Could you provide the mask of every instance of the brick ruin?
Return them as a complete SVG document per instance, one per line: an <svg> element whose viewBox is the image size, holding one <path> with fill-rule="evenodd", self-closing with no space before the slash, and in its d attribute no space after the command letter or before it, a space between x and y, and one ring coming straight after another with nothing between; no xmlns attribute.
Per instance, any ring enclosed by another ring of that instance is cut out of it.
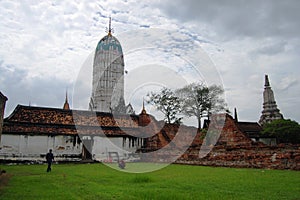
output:
<svg viewBox="0 0 300 200"><path fill-rule="evenodd" d="M214 145L205 144L205 138L206 134L203 130L198 132L196 128L181 125L180 128L184 136L179 140L183 143L193 137L193 140L191 144L185 152L174 163L183 164L199 165L212 166L231 167L248 168L258 168L281 169L285 169L300 170L300 146L298 145L280 144L276 146L269 146L262 143L253 141L242 132L239 128L236 121L229 115L225 113L225 120L224 125L221 129L220 136ZM147 140L147 149L144 149L144 152L149 152L165 147L175 136L179 128L179 125L165 125L160 132ZM201 153L207 150L208 154L201 158ZM162 158L159 160L164 160L166 156L157 154L155 155ZM180 148L180 142L174 144L178 145L177 148ZM170 155L170 151L165 154ZM195 134L190 134L194 132Z"/></svg>
<svg viewBox="0 0 300 200"><path fill-rule="evenodd" d="M212 119L208 129L197 130L196 128L192 127L165 124L161 130L155 135L147 139L145 148L141 150L146 153L152 152L152 157L144 157L143 159L147 161L155 160L159 160L167 162L174 161L170 157L179 157L173 162L181 164L203 165L214 166L233 167L256 168L285 169L300 170L300 145L282 144L276 145L276 140L274 143L274 138L262 138L259 133L263 128L256 122L239 122L237 118L237 113L235 109L235 118L227 114L223 114L215 115ZM264 107L262 118L269 122L275 119L281 119L282 117L276 105L273 92L270 87L267 74L265 78ZM188 144L188 148L180 156L178 152L184 149ZM163 148L167 149L158 153L153 152ZM174 140L179 134L181 139ZM272 115L277 112L278 118ZM167 146L170 142L174 146Z"/></svg>

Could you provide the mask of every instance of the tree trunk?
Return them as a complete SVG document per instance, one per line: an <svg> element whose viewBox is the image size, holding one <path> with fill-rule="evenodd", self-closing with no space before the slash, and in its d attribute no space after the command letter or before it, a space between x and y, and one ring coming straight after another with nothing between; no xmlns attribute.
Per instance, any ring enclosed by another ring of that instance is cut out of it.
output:
<svg viewBox="0 0 300 200"><path fill-rule="evenodd" d="M167 114L167 118L169 125L171 123L170 118L169 114L168 116Z"/></svg>
<svg viewBox="0 0 300 200"><path fill-rule="evenodd" d="M197 117L198 121L198 128L200 131L201 127L201 117Z"/></svg>

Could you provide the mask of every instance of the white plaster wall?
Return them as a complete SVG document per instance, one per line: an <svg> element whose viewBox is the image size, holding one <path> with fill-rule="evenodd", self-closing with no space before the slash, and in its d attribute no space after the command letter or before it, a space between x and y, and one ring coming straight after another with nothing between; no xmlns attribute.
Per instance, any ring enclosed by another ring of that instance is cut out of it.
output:
<svg viewBox="0 0 300 200"><path fill-rule="evenodd" d="M0 158L28 159L37 160L45 160L40 156L46 154L49 149L52 149L56 160L70 160L69 158L65 158L61 156L78 155L82 153L82 143L73 146L73 136L65 136L61 135L57 136L42 136L20 135L15 135L3 134L2 137L0 153ZM134 146L132 146L132 141L127 138L124 141L122 137L113 137L109 138L105 137L96 136L94 137L81 137L87 139L93 139L93 143L92 152L93 158L99 161L107 161L109 158L109 153L113 152L113 157L116 161L116 153L118 154L120 159L130 160L132 161L138 159L135 151L141 147L142 141L138 142L136 141Z"/></svg>
<svg viewBox="0 0 300 200"><path fill-rule="evenodd" d="M54 156L70 155L81 154L82 150L82 143L74 146L72 140L71 141L72 136L42 136L20 135L15 135L3 134L0 147L0 158L7 157L16 157L21 159L26 158L42 159L41 154L45 154L51 149L53 150ZM63 160L63 158L59 158L58 160Z"/></svg>
<svg viewBox="0 0 300 200"><path fill-rule="evenodd" d="M82 150L82 144L76 144L74 147L73 142L74 137L72 136L57 136L55 137L55 141L56 142L52 143L52 147L48 147L51 148L57 153L62 154L80 154Z"/></svg>
<svg viewBox="0 0 300 200"><path fill-rule="evenodd" d="M20 143L20 136L18 135L9 135L3 134L2 136L1 143L0 147L1 147L0 153L15 154L19 154L20 152L19 141Z"/></svg>
<svg viewBox="0 0 300 200"><path fill-rule="evenodd" d="M20 135L21 140L20 141L20 153L24 155L22 156L40 156L41 153L47 152L47 141L46 136L28 136Z"/></svg>
<svg viewBox="0 0 300 200"><path fill-rule="evenodd" d="M120 159L134 159L129 155L134 154L135 154L137 149L141 147L136 145L133 147L129 147L129 139L125 140L124 147L123 144L123 138L121 137L113 137L109 138L105 137L95 136L93 145L92 154L94 158L95 159L99 161L109 161L109 153L116 152L118 153ZM117 159L114 156L113 159Z"/></svg>

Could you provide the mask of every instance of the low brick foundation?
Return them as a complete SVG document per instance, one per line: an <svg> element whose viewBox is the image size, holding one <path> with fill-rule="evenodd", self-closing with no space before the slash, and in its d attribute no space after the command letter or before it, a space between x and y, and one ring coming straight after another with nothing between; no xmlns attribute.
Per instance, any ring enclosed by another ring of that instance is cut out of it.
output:
<svg viewBox="0 0 300 200"><path fill-rule="evenodd" d="M199 158L199 152L200 148L194 148L187 150L189 151L174 163L187 164L197 165L216 166L228 167L249 168L260 168L279 169L283 169L300 170L300 146L295 146L285 145L280 147L274 147L266 146L262 147L240 148L222 148L218 146L211 151L207 156L203 158Z"/></svg>

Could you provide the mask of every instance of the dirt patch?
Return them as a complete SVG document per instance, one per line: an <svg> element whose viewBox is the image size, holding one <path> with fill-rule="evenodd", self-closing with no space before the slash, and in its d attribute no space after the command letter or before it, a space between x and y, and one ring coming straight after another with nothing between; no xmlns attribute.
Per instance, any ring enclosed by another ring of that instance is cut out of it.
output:
<svg viewBox="0 0 300 200"><path fill-rule="evenodd" d="M5 173L0 173L0 191L7 185L9 181L12 176L11 174Z"/></svg>

